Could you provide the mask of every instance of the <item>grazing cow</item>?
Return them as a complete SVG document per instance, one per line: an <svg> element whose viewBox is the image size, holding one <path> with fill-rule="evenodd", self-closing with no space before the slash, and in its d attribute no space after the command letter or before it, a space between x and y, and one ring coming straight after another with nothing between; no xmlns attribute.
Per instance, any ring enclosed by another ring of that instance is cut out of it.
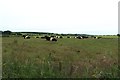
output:
<svg viewBox="0 0 120 80"><path fill-rule="evenodd" d="M56 36L52 36L50 37L54 37Z"/></svg>
<svg viewBox="0 0 120 80"><path fill-rule="evenodd" d="M45 36L46 40L49 41L56 41L58 40L53 37L51 37Z"/></svg>
<svg viewBox="0 0 120 80"><path fill-rule="evenodd" d="M24 39L29 39L31 38L27 35L23 35Z"/></svg>
<svg viewBox="0 0 120 80"><path fill-rule="evenodd" d="M88 38L87 36L82 36L83 39Z"/></svg>
<svg viewBox="0 0 120 80"><path fill-rule="evenodd" d="M49 41L50 41L50 38L52 37L45 36L46 40Z"/></svg>
<svg viewBox="0 0 120 80"><path fill-rule="evenodd" d="M24 40L25 39L30 39L30 37L29 36L25 36Z"/></svg>
<svg viewBox="0 0 120 80"><path fill-rule="evenodd" d="M63 38L61 35L60 38Z"/></svg>
<svg viewBox="0 0 120 80"><path fill-rule="evenodd" d="M99 39L103 37L101 37L94 37L94 39Z"/></svg>
<svg viewBox="0 0 120 80"><path fill-rule="evenodd" d="M45 36L46 37L41 37L42 39L46 39L48 41L57 41L57 39L53 37Z"/></svg>
<svg viewBox="0 0 120 80"><path fill-rule="evenodd" d="M40 38L38 36L34 38Z"/></svg>
<svg viewBox="0 0 120 80"><path fill-rule="evenodd" d="M53 37L50 37L50 41L56 41L58 40Z"/></svg>
<svg viewBox="0 0 120 80"><path fill-rule="evenodd" d="M76 37L79 39L80 39L84 38L81 36Z"/></svg>
<svg viewBox="0 0 120 80"><path fill-rule="evenodd" d="M67 36L67 38L72 38L69 36Z"/></svg>
<svg viewBox="0 0 120 80"><path fill-rule="evenodd" d="M46 39L46 37L41 37L41 39Z"/></svg>
<svg viewBox="0 0 120 80"><path fill-rule="evenodd" d="M60 38L60 36L56 36L56 38Z"/></svg>
<svg viewBox="0 0 120 80"><path fill-rule="evenodd" d="M53 38L52 37L51 41L57 41L57 39Z"/></svg>
<svg viewBox="0 0 120 80"><path fill-rule="evenodd" d="M25 40L26 35L21 36L24 37Z"/></svg>
<svg viewBox="0 0 120 80"><path fill-rule="evenodd" d="M50 37L50 41L52 41L53 37Z"/></svg>
<svg viewBox="0 0 120 80"><path fill-rule="evenodd" d="M73 38L78 38L76 36Z"/></svg>
<svg viewBox="0 0 120 80"><path fill-rule="evenodd" d="M94 37L94 39L97 39L97 37Z"/></svg>

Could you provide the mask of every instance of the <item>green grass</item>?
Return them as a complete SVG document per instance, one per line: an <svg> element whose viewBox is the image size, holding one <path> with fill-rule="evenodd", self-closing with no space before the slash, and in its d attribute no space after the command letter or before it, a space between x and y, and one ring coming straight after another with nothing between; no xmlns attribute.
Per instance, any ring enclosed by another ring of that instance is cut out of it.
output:
<svg viewBox="0 0 120 80"><path fill-rule="evenodd" d="M34 38L28 39L24 39L21 37L4 37L3 40L2 48L3 58L3 78L9 78L7 77L14 78L52 78L50 77L58 78L62 77L69 78L73 77L80 78L102 78L100 77L109 78L114 78L118 77L118 58L118 41L116 38L112 39L80 39L68 38L58 39L58 42L51 42L38 38L39 39Z"/></svg>
<svg viewBox="0 0 120 80"><path fill-rule="evenodd" d="M100 37L109 39L110 38L118 38L118 36L114 36L111 35L107 36L98 36Z"/></svg>

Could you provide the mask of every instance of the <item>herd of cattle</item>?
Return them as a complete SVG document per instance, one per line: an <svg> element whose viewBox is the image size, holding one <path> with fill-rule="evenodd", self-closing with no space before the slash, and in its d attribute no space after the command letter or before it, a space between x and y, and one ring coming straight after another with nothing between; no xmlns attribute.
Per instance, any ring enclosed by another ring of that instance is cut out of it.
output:
<svg viewBox="0 0 120 80"><path fill-rule="evenodd" d="M38 37L38 36L34 38L37 38L46 39L48 41L57 41L57 38L63 38L63 36L48 36ZM73 38L82 39L92 38L95 39L100 39L102 37L90 36L91 37L85 36L76 36ZM23 35L23 38L25 39L29 39L32 38L28 35ZM67 38L72 38L69 36L67 36Z"/></svg>

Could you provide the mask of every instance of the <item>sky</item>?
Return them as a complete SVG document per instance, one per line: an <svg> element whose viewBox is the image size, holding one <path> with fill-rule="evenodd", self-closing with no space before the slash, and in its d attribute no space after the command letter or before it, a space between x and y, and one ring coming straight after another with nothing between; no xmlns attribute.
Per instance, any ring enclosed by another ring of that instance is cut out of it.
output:
<svg viewBox="0 0 120 80"><path fill-rule="evenodd" d="M13 32L23 32L27 31L32 32L43 32L62 33L67 33L90 34L105 34L110 35L119 33L118 32L118 3L120 0L0 0L0 30L4 31L6 30L10 30Z"/></svg>

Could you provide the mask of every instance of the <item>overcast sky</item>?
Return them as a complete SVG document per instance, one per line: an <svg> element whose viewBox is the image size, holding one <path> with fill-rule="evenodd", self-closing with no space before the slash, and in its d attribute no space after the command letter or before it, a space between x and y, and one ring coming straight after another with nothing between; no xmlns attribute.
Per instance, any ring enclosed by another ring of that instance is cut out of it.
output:
<svg viewBox="0 0 120 80"><path fill-rule="evenodd" d="M120 1L120 0L0 0L0 30L5 31L3 30L20 31L41 32L45 32L62 33L72 33L91 34L117 34L118 32L118 1Z"/></svg>

